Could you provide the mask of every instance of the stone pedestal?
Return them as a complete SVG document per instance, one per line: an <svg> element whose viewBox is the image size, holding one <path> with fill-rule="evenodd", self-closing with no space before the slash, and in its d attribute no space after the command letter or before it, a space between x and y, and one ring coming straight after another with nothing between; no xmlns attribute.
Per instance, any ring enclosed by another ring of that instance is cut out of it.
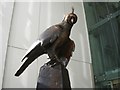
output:
<svg viewBox="0 0 120 90"><path fill-rule="evenodd" d="M57 89L58 88L60 90L67 90L65 89L71 90L70 82L69 77L68 71L64 66L60 64L55 64L57 65L52 66L48 64L45 64L40 68L39 75L37 83L37 90L40 89L41 90L43 88L50 88L48 89L52 88L56 88Z"/></svg>

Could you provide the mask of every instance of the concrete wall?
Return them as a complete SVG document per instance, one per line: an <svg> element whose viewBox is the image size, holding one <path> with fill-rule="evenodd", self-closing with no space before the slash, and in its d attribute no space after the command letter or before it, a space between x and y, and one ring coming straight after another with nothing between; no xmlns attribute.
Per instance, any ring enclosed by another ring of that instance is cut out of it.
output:
<svg viewBox="0 0 120 90"><path fill-rule="evenodd" d="M25 2L16 2L14 5L13 12L13 16L11 24L11 29L10 29L7 53L5 66L3 84L3 88L35 88L38 75L39 69L46 61L47 63L47 55L44 55L40 57L30 65L20 77L15 77L14 75L18 68L22 65L21 60L22 57L30 46L46 28L54 24L59 23L62 21L64 14L71 12L71 9L72 5L75 9L75 12L78 16L78 21L74 26L71 33L71 37L75 42L76 46L75 51L72 58L67 67L69 71L71 83L72 88L92 88L93 86L92 73L91 65L91 61L89 45L87 29L85 20L85 16L83 4L82 2L78 2L74 3L70 2L60 2L62 3L54 2Z"/></svg>
<svg viewBox="0 0 120 90"><path fill-rule="evenodd" d="M0 90L2 88L3 74L4 73L5 61L7 50L8 41L10 29L11 27L11 21L13 12L14 2L8 3L10 2L1 2L0 5L0 45L1 43L0 50Z"/></svg>

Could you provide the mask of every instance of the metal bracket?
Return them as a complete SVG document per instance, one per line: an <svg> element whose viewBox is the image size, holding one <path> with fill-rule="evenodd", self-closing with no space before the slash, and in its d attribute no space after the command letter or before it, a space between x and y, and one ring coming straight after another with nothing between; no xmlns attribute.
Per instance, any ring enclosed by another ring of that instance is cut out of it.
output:
<svg viewBox="0 0 120 90"><path fill-rule="evenodd" d="M114 18L118 16L119 14L120 16L120 10L119 10L114 13L107 15L107 18L104 19L94 25L93 25L89 28L89 32L93 31L94 30L100 26L104 24Z"/></svg>

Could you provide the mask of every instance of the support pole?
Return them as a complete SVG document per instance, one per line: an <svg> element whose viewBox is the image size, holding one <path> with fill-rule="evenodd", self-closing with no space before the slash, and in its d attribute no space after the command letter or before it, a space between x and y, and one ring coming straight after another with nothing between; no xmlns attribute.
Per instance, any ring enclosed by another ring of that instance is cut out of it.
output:
<svg viewBox="0 0 120 90"><path fill-rule="evenodd" d="M36 90L40 90L39 89L41 90L43 88L50 88L48 89L53 88L59 88L61 90L67 90L65 89L71 90L71 86L70 83L68 70L61 64L56 64L53 66L52 67L49 63L48 65L49 62L45 64L40 68L39 75L37 83L37 87Z"/></svg>

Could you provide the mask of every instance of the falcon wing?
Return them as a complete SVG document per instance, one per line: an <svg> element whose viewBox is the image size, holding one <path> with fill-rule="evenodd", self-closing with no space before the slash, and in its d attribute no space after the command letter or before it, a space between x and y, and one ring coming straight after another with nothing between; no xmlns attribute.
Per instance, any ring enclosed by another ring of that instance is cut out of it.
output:
<svg viewBox="0 0 120 90"><path fill-rule="evenodd" d="M63 29L63 27L62 29L60 25L55 25L49 28L41 34L40 38L38 39L40 40L43 47L50 47L50 44L51 46L54 42L54 40L55 42L61 33Z"/></svg>
<svg viewBox="0 0 120 90"><path fill-rule="evenodd" d="M40 42L38 41L36 42L32 45L32 46L27 52L23 58L22 61L26 59L26 60L20 68L16 73L15 76L19 76L22 72L23 74L23 72L35 59L41 55L45 53L45 49L42 47Z"/></svg>
<svg viewBox="0 0 120 90"><path fill-rule="evenodd" d="M26 60L20 68L16 73L15 76L19 76L33 61L38 57L43 54L46 53L47 47L48 49L53 42L54 44L54 42L59 36L62 29L58 26L60 25L55 25L57 26L53 26L49 28L41 34L41 35L39 39L40 40L38 40L34 43L33 44L30 48L26 53L22 59L22 61L26 59Z"/></svg>

